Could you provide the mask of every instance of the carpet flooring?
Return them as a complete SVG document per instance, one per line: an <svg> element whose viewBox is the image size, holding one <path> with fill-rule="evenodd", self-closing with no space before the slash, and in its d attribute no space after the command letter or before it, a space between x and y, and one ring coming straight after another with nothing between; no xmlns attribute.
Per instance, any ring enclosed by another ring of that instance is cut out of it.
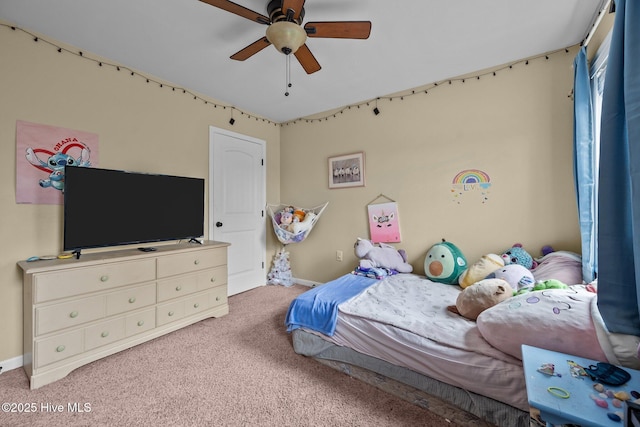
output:
<svg viewBox="0 0 640 427"><path fill-rule="evenodd" d="M230 313L220 318L206 320L76 369L63 379L35 390L30 390L27 377L21 368L0 374L0 402L12 403L17 412L8 412L5 404L0 412L0 425L7 426L368 426L456 426L453 422L294 352L284 325L285 314L292 299L309 288L296 285L291 287L265 286L229 297Z"/></svg>

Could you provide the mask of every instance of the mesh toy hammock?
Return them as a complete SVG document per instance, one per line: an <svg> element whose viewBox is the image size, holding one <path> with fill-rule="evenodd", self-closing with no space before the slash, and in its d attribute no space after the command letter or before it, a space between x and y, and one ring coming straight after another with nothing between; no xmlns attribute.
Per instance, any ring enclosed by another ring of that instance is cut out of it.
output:
<svg viewBox="0 0 640 427"><path fill-rule="evenodd" d="M328 204L328 201L324 204L310 209L295 207L296 206L283 204L277 205L268 204L267 209L272 221L274 231L280 242L284 245L302 242L308 235ZM301 211L305 213L303 220L295 224L292 231L285 229L280 226L280 218L283 210L288 206L293 206L294 211Z"/></svg>

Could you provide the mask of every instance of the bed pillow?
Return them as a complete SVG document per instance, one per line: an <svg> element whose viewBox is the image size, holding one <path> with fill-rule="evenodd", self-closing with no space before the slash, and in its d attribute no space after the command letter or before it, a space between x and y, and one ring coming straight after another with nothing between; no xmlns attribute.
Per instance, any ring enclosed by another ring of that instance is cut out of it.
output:
<svg viewBox="0 0 640 427"><path fill-rule="evenodd" d="M607 360L598 340L591 314L591 305L597 294L585 290L584 286L575 286L568 289L557 289L537 291L515 296L484 311L477 317L477 326L484 339L494 347L518 359L522 359L521 346L523 344L597 360Z"/></svg>
<svg viewBox="0 0 640 427"><path fill-rule="evenodd" d="M536 281L543 281L551 279L558 280L568 285L583 284L582 273L582 266L581 257L577 254L567 251L559 251L550 253L538 260L539 262L538 266L531 271Z"/></svg>

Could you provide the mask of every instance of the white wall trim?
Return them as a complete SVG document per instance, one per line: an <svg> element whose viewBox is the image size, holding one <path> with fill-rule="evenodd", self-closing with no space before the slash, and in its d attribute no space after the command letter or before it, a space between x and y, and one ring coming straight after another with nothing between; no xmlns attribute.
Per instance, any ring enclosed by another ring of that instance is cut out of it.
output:
<svg viewBox="0 0 640 427"><path fill-rule="evenodd" d="M292 279L294 283L302 285L311 287L315 287L322 284L321 282L317 282L303 279L296 278L292 278Z"/></svg>
<svg viewBox="0 0 640 427"><path fill-rule="evenodd" d="M0 361L0 367L2 367L2 369L1 373L4 373L11 370L22 367L23 365L23 356L18 356L11 359Z"/></svg>

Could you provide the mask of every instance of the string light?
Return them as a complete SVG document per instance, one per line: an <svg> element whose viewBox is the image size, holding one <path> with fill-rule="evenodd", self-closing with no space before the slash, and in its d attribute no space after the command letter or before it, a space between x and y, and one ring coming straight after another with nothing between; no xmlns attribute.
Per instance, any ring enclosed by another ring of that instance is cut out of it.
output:
<svg viewBox="0 0 640 427"><path fill-rule="evenodd" d="M190 91L185 88L168 85L122 65L114 64L96 59L87 56L81 51L75 51L58 45L34 34L28 31L18 27L0 23L0 26L29 35L35 42L43 42L53 47L60 53L69 53L87 60L92 61L100 67L105 68L109 67L117 71L126 70L133 77L140 77L144 79L146 83L153 83L157 84L159 88L171 88L172 91L181 90L183 94L188 94L192 96L194 100L199 100L203 101L205 105L212 105L216 108L224 105L211 102ZM268 119L249 114L245 112L244 114L249 118L254 118L257 120L277 126L280 126L280 124ZM234 106L229 108L237 109Z"/></svg>
<svg viewBox="0 0 640 427"><path fill-rule="evenodd" d="M113 64L88 57L81 51L74 51L57 45L32 33L21 28L0 23L0 26L8 28L14 31L20 31L30 36L36 42L43 42L52 46L60 53L66 52L97 63L100 67L107 66L119 71L124 70L128 71L132 77L138 76L144 78L147 83L156 83L160 88L169 87L172 91L181 90L183 94L192 95L194 100L201 100L206 105L211 105L215 108L221 107L226 110L226 105L211 102L190 91L185 88L168 85L122 65ZM378 100L385 100L390 102L396 99L404 100L406 97L429 93L429 91L440 87L444 83L451 85L455 82L464 83L466 79L475 77L476 81L487 75L497 76L497 72L507 69L511 69L520 64L529 65L530 61L542 58L549 60L552 55L557 54L564 51L567 55L570 51L568 46L554 51L514 62L497 69L469 77L449 79L427 85L425 89L419 92L414 89L409 92L400 95L379 97L375 98L375 107L373 111L375 115L379 115ZM372 99L356 104L352 104L344 107L336 113L332 113L322 117L312 118L298 118L286 122L278 123L271 120L253 115L238 109L243 116L278 126L292 125L298 122L312 123L326 121L330 118L338 118L338 113L342 114L353 107L369 106ZM229 123L234 126L233 110L237 107L229 106L232 114ZM287 88L291 87L288 74L287 77Z"/></svg>
<svg viewBox="0 0 640 427"><path fill-rule="evenodd" d="M373 100L364 101L358 104L354 104L346 106L337 112L341 113L352 108L361 108L361 106L370 106L371 102L375 102L374 114L378 115L380 111L377 105L378 100L392 101L396 99L404 100L406 97L413 96L420 94L429 94L429 91L443 87L445 84L452 85L455 83L463 83L467 80L472 79L479 80L483 77L488 76L496 77L500 71L511 69L520 64L528 65L532 61L543 58L548 61L552 55L564 52L569 54L569 48L564 48L526 59L523 59L476 75L444 80L427 85L425 89L419 92L413 89L406 93L393 96L384 96L378 97ZM308 123L319 122L325 121L329 115L312 119L306 118L300 118L282 123L281 126L285 126L292 125L300 121ZM336 112L331 116L335 117Z"/></svg>

